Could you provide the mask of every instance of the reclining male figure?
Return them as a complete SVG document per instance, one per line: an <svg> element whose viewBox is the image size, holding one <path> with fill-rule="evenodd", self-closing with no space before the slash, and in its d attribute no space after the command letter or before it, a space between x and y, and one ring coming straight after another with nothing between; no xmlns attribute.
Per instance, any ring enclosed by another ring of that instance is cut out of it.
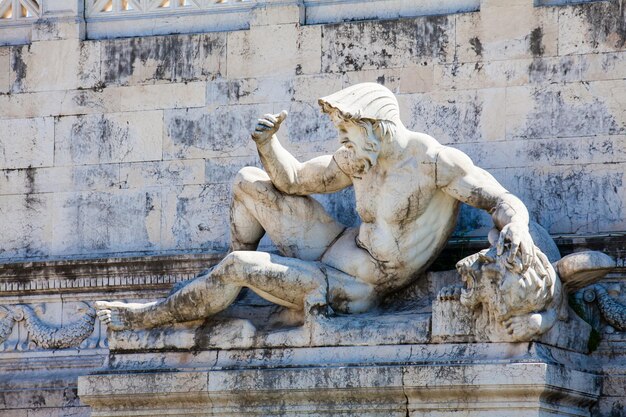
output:
<svg viewBox="0 0 626 417"><path fill-rule="evenodd" d="M534 245L529 232L528 213L523 203L500 185L490 174L479 168L461 151L442 145L426 134L409 131L400 121L398 101L387 88L372 82L352 86L319 100L322 110L330 116L338 130L341 147L332 155L323 156L301 163L282 147L275 135L288 114L266 115L260 119L252 138L256 143L265 171L252 167L241 168L235 179L231 211L231 251L220 263L165 299L148 303L96 302L98 316L113 329L144 328L205 318L223 310L233 302L244 286L269 301L286 307L310 312L325 311L327 306L340 313L358 313L373 308L383 296L407 285L429 266L445 245L455 225L460 201L485 210L492 215L500 254L508 241L512 260L519 252L526 269L534 257ZM335 221L310 194L335 192L354 185L357 212L363 222L357 227L347 228ZM280 255L256 251L259 241L266 232L279 250Z"/></svg>

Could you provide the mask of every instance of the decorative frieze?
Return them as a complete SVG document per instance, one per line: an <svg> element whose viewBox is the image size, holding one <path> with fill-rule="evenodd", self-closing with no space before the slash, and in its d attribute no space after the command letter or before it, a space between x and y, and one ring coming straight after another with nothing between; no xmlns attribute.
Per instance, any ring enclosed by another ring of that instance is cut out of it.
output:
<svg viewBox="0 0 626 417"><path fill-rule="evenodd" d="M114 288L118 290L154 289L167 290L175 283L189 279L202 270L216 263L223 254L209 254L139 257L62 261L31 262L8 264L0 264L0 296L77 293L75 292L100 291Z"/></svg>

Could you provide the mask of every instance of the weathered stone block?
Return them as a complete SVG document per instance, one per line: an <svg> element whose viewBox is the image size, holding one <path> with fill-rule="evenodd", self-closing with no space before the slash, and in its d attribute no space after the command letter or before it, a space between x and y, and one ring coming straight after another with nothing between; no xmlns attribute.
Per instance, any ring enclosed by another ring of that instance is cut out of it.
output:
<svg viewBox="0 0 626 417"><path fill-rule="evenodd" d="M261 166L258 156L250 156L248 157L236 157L214 158L206 159L204 175L205 175L205 183L223 183L230 184L234 181L235 176L240 169L246 166Z"/></svg>
<svg viewBox="0 0 626 417"><path fill-rule="evenodd" d="M613 51L621 51L626 49L626 32L624 24L624 17L621 2L592 2L559 9L559 55L595 53Z"/></svg>
<svg viewBox="0 0 626 417"><path fill-rule="evenodd" d="M120 181L120 185L125 188L140 188L158 186L200 184L204 184L204 169L205 161L201 159L193 159L189 160L183 160L165 161L126 163L120 165L119 169Z"/></svg>
<svg viewBox="0 0 626 417"><path fill-rule="evenodd" d="M69 166L60 167L26 168L3 171L0 177L0 194L55 193L68 191L66 190L83 191L110 190L119 187L119 166L115 164L99 165Z"/></svg>
<svg viewBox="0 0 626 417"><path fill-rule="evenodd" d="M626 225L624 210L626 203L626 190L624 178L625 163L607 165L594 164L574 169L570 166L538 167L510 170L510 179L503 181L503 185L519 196L527 206L532 219L538 219L551 234L573 233L582 234L590 234L624 229ZM568 204L562 203L567 198Z"/></svg>
<svg viewBox="0 0 626 417"><path fill-rule="evenodd" d="M465 142L478 142L504 139L505 129L505 88L495 89L455 91L440 91L423 94L404 95L398 97L402 114L408 128L428 133L444 144L449 144Z"/></svg>
<svg viewBox="0 0 626 417"><path fill-rule="evenodd" d="M626 85L621 80L590 83L573 83L535 87L520 86L507 88L506 105L506 138L523 137L571 137L604 134L619 134L626 130L626 103L622 91L626 91Z"/></svg>
<svg viewBox="0 0 626 417"><path fill-rule="evenodd" d="M304 154L333 152L340 147L337 131L328 115L324 114L316 100L309 102L302 102L294 101L289 103L287 108L289 115L277 135L287 147L297 155L302 157ZM274 112L278 113L277 107Z"/></svg>
<svg viewBox="0 0 626 417"><path fill-rule="evenodd" d="M557 47L559 22L557 9L549 8L535 8L530 1L520 5L510 5L506 1L477 13L459 14L456 19L456 56L459 62L469 62L527 58L557 55Z"/></svg>
<svg viewBox="0 0 626 417"><path fill-rule="evenodd" d="M0 149L0 169L10 169L47 166L52 166L54 161L54 122L52 118L35 118L29 119L0 120L0 130L1 134Z"/></svg>
<svg viewBox="0 0 626 417"><path fill-rule="evenodd" d="M55 164L59 165L72 164L97 164L104 163L160 160L162 156L161 148L163 125L163 111L150 111L148 112L139 112L117 113L101 115L73 116L62 117L57 120L55 127Z"/></svg>
<svg viewBox="0 0 626 417"><path fill-rule="evenodd" d="M135 251L156 250L160 249L161 205L161 194L159 190L148 189L144 190L122 190L107 192L74 192L54 194L54 204L52 216L54 243L51 253L57 255L108 253Z"/></svg>
<svg viewBox="0 0 626 417"><path fill-rule="evenodd" d="M273 76L289 76L319 71L321 36L321 29L317 27L300 27L294 24L281 24L283 25L262 26L252 27L247 31L228 32L228 68L227 73L229 78L243 78Z"/></svg>
<svg viewBox="0 0 626 417"><path fill-rule="evenodd" d="M293 80L293 99L297 101L314 102L321 97L328 95L343 88L345 83L345 77L341 74L316 74L314 75L304 75L296 76Z"/></svg>
<svg viewBox="0 0 626 417"><path fill-rule="evenodd" d="M454 34L454 19L448 16L429 16L426 17L389 22L381 21L346 23L324 26L322 32L322 72L335 72L358 71L372 69L403 67L410 65L416 66L421 63L433 60L438 61L445 61L452 53Z"/></svg>
<svg viewBox="0 0 626 417"><path fill-rule="evenodd" d="M343 87L363 82L376 82L386 86L396 94L405 94L425 92L431 91L434 86L434 76L435 66L432 61L425 61L416 66L412 65L408 65L401 68L385 69L377 69L349 72L345 74Z"/></svg>
<svg viewBox="0 0 626 417"><path fill-rule="evenodd" d="M457 63L436 65L434 69L434 80L435 84L438 89L469 89L503 87L514 85L520 85L527 84L529 80L529 68L532 63L528 60L505 60L501 61L486 61L463 63Z"/></svg>
<svg viewBox="0 0 626 417"><path fill-rule="evenodd" d="M102 41L102 81L106 84L142 84L169 81L175 82L186 81L204 81L220 74L226 70L226 33L206 33L195 35L178 35L108 40Z"/></svg>
<svg viewBox="0 0 626 417"><path fill-rule="evenodd" d="M115 89L98 87L92 89L38 92L0 95L0 106L3 111L0 115L0 119L7 118L28 118L44 116L57 116L116 112L120 112L120 95Z"/></svg>
<svg viewBox="0 0 626 417"><path fill-rule="evenodd" d="M622 80L626 78L626 52L614 52L612 53L596 53L580 55L578 57L581 63L581 78L588 81L601 80Z"/></svg>
<svg viewBox="0 0 626 417"><path fill-rule="evenodd" d="M229 233L228 224L222 220L228 218L228 214L230 199L230 187L226 184L207 184L203 185L192 185L180 187L173 187L163 188L162 247L166 250L182 249L186 250L195 249L224 251L229 245Z"/></svg>
<svg viewBox="0 0 626 417"><path fill-rule="evenodd" d="M114 90L120 97L120 110L123 112L160 109L204 107L205 103L205 98L206 82L190 82L188 83L178 83L134 86L114 88Z"/></svg>
<svg viewBox="0 0 626 417"><path fill-rule="evenodd" d="M247 104L270 103L277 101L289 101L293 94L293 79L284 77L260 77L258 78L247 78L227 80L223 79L218 79L207 84L207 103L210 107L212 105L231 104Z"/></svg>
<svg viewBox="0 0 626 417"><path fill-rule="evenodd" d="M254 142L249 138L259 116L267 112L267 109L256 105L234 105L232 106L221 106L208 112L206 108L171 110L165 110L165 134L163 144L163 159L202 158L220 156L238 156L251 155L255 153Z"/></svg>
<svg viewBox="0 0 626 417"><path fill-rule="evenodd" d="M16 46L12 48L11 69L11 89L13 93L29 91L71 90L79 87L84 88L91 88L99 82L100 76L100 42L81 42L77 40L57 40L55 41L43 41L24 46Z"/></svg>
<svg viewBox="0 0 626 417"><path fill-rule="evenodd" d="M50 222L50 216L52 205L52 194L26 194L24 195L8 195L0 197L0 210L3 220L3 242L0 254L1 259L16 259L37 256L44 256L49 254L53 242L52 229L52 222Z"/></svg>
<svg viewBox="0 0 626 417"><path fill-rule="evenodd" d="M591 137L571 138L521 139L492 142L488 144L465 144L461 143L455 146L471 157L475 164L485 169L531 167L536 165L547 166L556 166L561 165L576 166L592 164L609 164L626 162L626 137L621 135L604 135Z"/></svg>

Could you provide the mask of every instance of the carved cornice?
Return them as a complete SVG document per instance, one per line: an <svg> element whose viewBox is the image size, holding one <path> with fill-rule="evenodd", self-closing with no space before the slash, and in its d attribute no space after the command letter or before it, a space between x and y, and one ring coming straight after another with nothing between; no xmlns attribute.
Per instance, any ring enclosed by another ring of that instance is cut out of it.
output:
<svg viewBox="0 0 626 417"><path fill-rule="evenodd" d="M85 292L109 288L134 290L138 288L147 289L169 289L174 283L192 278L198 272L218 262L225 255L222 253L206 254L172 255L129 257L9 263L0 264L0 296L54 293ZM586 236L557 236L555 240L563 256L584 249L601 251L613 257L617 262L617 269L606 278L626 276L626 233ZM456 262L463 257L488 247L488 241L483 238L452 238L435 264L433 270L452 270Z"/></svg>
<svg viewBox="0 0 626 417"><path fill-rule="evenodd" d="M0 296L77 292L100 291L105 288L126 289L169 289L173 283L189 279L202 270L216 263L222 258L224 254L200 254L198 255L148 256L138 257L70 260L0 264Z"/></svg>

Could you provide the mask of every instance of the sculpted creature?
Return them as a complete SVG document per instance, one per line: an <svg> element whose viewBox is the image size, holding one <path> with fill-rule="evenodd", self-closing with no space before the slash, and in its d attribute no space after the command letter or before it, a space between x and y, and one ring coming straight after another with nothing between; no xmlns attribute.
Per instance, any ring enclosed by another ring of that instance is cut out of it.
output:
<svg viewBox="0 0 626 417"><path fill-rule="evenodd" d="M576 253L562 258L553 265L539 249L535 247L535 256L529 268L525 271L517 255L512 261L506 252L502 255L498 255L496 248L492 247L457 262L457 269L465 284L465 288L449 287L440 292L440 300L459 299L461 304L469 308L473 314L475 335L479 340L500 341L527 341L534 340L552 328L558 320L567 320L570 313L567 295L599 280L615 267L615 263L610 257L599 252L589 251Z"/></svg>
<svg viewBox="0 0 626 417"><path fill-rule="evenodd" d="M335 153L300 162L282 147L276 135L287 116L286 111L262 117L252 135L265 170L246 166L236 176L230 213L231 251L217 266L164 299L148 303L96 302L97 314L111 329L148 328L170 323L206 318L223 310L235 300L242 287L247 287L271 302L307 313L324 312L359 313L371 309L387 294L406 286L431 264L443 248L454 228L460 201L490 212L498 231L498 252L502 252L505 242L510 246L510 259L520 258L524 270L534 258L534 245L529 233L528 212L522 202L499 184L490 174L474 165L468 156L456 149L442 145L429 135L408 130L400 119L398 102L390 90L378 84L364 82L318 100L323 112L329 116L338 130L341 146ZM348 228L334 220L311 195L336 192L350 186L354 187L357 211L362 221L358 227ZM266 232L280 251L280 255L256 251L258 243Z"/></svg>

